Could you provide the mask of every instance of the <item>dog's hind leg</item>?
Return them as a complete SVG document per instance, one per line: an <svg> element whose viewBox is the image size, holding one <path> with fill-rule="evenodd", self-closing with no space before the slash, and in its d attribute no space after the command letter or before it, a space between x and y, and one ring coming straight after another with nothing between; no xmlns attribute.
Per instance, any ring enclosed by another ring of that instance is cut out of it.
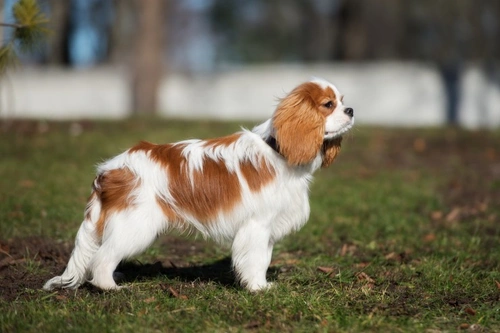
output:
<svg viewBox="0 0 500 333"><path fill-rule="evenodd" d="M61 276L57 276L47 281L42 289L51 290L55 288L77 288L86 281L88 274L88 267L91 259L99 248L100 242L100 238L96 231L96 222L99 217L101 209L101 204L97 195L94 191L89 199L85 213L85 218L80 227L75 240L75 246L65 270Z"/></svg>
<svg viewBox="0 0 500 333"><path fill-rule="evenodd" d="M113 274L116 268L121 261L143 252L156 238L158 234L162 232L166 223L163 217L159 213L157 208L148 209L144 207L131 207L125 210L111 214L106 222L101 246L92 259L90 266L92 278L89 282L101 289L107 290L119 288L113 278Z"/></svg>

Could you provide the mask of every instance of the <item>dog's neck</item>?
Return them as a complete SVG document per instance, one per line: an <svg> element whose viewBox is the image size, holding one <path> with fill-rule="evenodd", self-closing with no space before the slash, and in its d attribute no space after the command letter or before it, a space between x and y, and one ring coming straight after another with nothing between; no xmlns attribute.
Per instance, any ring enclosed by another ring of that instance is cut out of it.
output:
<svg viewBox="0 0 500 333"><path fill-rule="evenodd" d="M270 147L277 153L281 155L280 150L279 152L279 147L275 137L274 136L270 136L264 140L268 145Z"/></svg>

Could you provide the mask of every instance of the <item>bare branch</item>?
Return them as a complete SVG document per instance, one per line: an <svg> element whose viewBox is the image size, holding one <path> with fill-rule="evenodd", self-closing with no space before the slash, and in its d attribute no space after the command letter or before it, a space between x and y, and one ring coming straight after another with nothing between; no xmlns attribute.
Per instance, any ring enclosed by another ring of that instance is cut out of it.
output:
<svg viewBox="0 0 500 333"><path fill-rule="evenodd" d="M21 28L25 27L25 25L13 23L6 23L0 22L0 26L15 28Z"/></svg>

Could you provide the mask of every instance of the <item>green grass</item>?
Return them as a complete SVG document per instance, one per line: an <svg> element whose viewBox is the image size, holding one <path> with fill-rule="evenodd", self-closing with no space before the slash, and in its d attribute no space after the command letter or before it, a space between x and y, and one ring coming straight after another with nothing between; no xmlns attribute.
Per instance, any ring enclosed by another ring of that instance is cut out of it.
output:
<svg viewBox="0 0 500 333"><path fill-rule="evenodd" d="M17 123L5 126L0 138L0 246L0 280L19 276L26 284L0 283L0 332L238 332L242 331L263 332L411 332L500 331L500 248L500 131L474 132L446 128L424 129L394 129L357 127L345 137L341 156L330 168L317 173L311 189L311 218L304 228L276 245L269 275L277 286L267 292L252 294L233 284L224 260L230 253L210 242L179 236L163 236L124 273L140 270L128 289L115 292L101 292L87 286L74 291L45 292L40 289L45 279L56 273L41 252L27 245L32 236L60 248L70 247L82 218L96 163L113 156L140 140L166 142L195 137L207 138L231 133L239 129L240 124L203 121L193 122L166 120L131 119L123 122L83 123L83 133L74 136L75 125L68 123ZM13 253L12 246L25 243L21 261L2 264Z"/></svg>

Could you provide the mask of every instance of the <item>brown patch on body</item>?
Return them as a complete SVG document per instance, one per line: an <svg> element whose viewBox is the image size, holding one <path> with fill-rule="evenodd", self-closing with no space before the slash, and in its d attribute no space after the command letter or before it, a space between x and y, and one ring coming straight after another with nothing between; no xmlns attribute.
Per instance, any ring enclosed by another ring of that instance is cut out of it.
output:
<svg viewBox="0 0 500 333"><path fill-rule="evenodd" d="M323 140L325 125L325 119L328 114L332 112L335 107L335 94L331 88L324 89L314 83L309 82L301 85L296 88L279 103L273 118L273 124L276 130L276 139L278 143L280 152L287 160L290 165L299 165L306 164L312 161L320 150ZM328 102L332 102L332 107L327 107L323 105Z"/></svg>
<svg viewBox="0 0 500 333"><path fill-rule="evenodd" d="M162 210L163 213L169 222L174 222L179 220L178 216L175 212L173 208L159 196L156 196L156 201L159 206Z"/></svg>
<svg viewBox="0 0 500 333"><path fill-rule="evenodd" d="M241 133L236 133L231 135L223 137L210 139L205 141L204 146L205 147L219 147L217 146L227 147L234 143L241 137Z"/></svg>
<svg viewBox="0 0 500 333"><path fill-rule="evenodd" d="M197 170L193 171L192 178L192 183L186 168L181 168L179 164L168 166L169 180L169 189L175 201L177 207L186 211L192 215L201 222L206 222L215 217L220 211L226 212L232 209L237 203L241 201L241 191L238 178L236 174L229 171L224 162L205 159L202 171Z"/></svg>
<svg viewBox="0 0 500 333"><path fill-rule="evenodd" d="M151 158L165 167L169 186L169 190L175 202L175 207L172 207L161 198L157 198L161 209L170 221L178 221L179 210L184 210L201 222L206 222L215 217L220 211L226 212L232 209L241 199L241 191L239 181L236 173L230 172L223 161L215 160L205 157L202 170L193 170L192 175L189 174L188 162L182 152L187 144L176 144L154 145L146 142L142 142L129 151L133 152L143 150L149 151ZM226 137L208 140L204 143L204 147L213 146L228 146L236 141L242 134L234 134Z"/></svg>
<svg viewBox="0 0 500 333"><path fill-rule="evenodd" d="M341 148L342 137L339 137L332 140L328 140L324 142L322 147L323 155L322 167L324 168L329 166L334 160L340 152Z"/></svg>
<svg viewBox="0 0 500 333"><path fill-rule="evenodd" d="M102 237L107 219L110 214L123 210L130 206L131 202L131 193L139 184L139 180L127 167L122 169L115 169L107 171L97 177L96 181L94 182L97 186L95 192L101 202L101 209L100 216L96 224L97 234Z"/></svg>
<svg viewBox="0 0 500 333"><path fill-rule="evenodd" d="M275 170L268 166L264 160L261 160L259 168L257 168L249 161L242 162L240 165L240 169L242 174L246 181L249 187L252 192L256 192L273 180L275 176Z"/></svg>

